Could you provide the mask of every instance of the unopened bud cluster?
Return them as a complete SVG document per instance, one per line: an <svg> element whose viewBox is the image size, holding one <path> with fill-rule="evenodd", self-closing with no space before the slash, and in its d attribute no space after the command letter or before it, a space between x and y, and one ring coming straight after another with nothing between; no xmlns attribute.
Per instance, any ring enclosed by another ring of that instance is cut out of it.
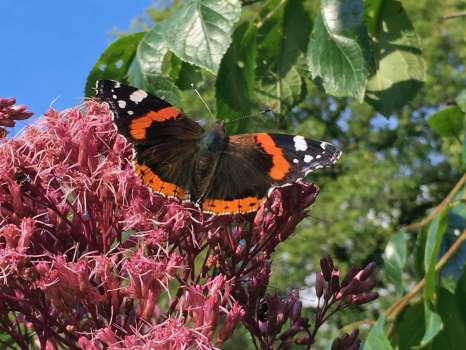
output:
<svg viewBox="0 0 466 350"><path fill-rule="evenodd" d="M0 97L0 138L4 138L7 133L6 127L15 127L15 120L22 120L31 117L34 113L27 111L27 106L23 105L16 105L16 99L12 98L4 98Z"/></svg>

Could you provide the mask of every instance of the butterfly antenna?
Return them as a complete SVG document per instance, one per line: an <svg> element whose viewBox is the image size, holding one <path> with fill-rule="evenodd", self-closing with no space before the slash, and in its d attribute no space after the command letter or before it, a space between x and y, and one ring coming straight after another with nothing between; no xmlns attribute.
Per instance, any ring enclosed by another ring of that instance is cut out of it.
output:
<svg viewBox="0 0 466 350"><path fill-rule="evenodd" d="M271 112L272 112L272 108L269 107L265 107L265 108L256 113L246 116L244 116L234 119L226 121L225 120L225 124L226 124L238 121L239 120L251 118L257 117L257 116Z"/></svg>
<svg viewBox="0 0 466 350"><path fill-rule="evenodd" d="M206 108L212 118L215 119L215 117L210 109L208 105L201 95L200 95L199 91L195 88L193 83L191 83L191 87L198 96Z"/></svg>

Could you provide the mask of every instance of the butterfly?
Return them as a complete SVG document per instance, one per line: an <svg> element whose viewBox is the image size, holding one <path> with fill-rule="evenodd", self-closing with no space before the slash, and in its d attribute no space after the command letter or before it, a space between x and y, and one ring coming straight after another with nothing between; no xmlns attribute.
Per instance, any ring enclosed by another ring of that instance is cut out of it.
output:
<svg viewBox="0 0 466 350"><path fill-rule="evenodd" d="M113 120L119 133L134 145L135 155L133 162L136 173L149 188L163 196L193 203L206 213L217 215L243 214L257 211L266 199L270 189L292 183L303 178L309 173L320 168L332 166L339 158L341 154L339 149L327 142L311 140L299 135L272 134L264 132L234 135L226 135L223 122L218 122L206 131L201 125L185 116L181 111L164 100L137 88L112 80L99 80L96 85L96 98L108 103L113 113Z"/></svg>

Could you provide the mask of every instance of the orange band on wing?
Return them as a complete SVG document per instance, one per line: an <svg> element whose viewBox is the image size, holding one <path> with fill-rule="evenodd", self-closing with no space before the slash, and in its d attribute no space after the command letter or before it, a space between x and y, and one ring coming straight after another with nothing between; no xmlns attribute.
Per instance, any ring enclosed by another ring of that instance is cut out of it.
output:
<svg viewBox="0 0 466 350"><path fill-rule="evenodd" d="M256 141L262 148L266 153L272 156L272 167L269 171L270 177L275 180L282 180L286 177L289 172L290 168L290 164L284 156L281 148L277 147L274 141L271 136L265 133L260 133L256 135Z"/></svg>
<svg viewBox="0 0 466 350"><path fill-rule="evenodd" d="M176 198L181 200L185 200L189 198L189 197L186 191L178 186L172 183L161 180L159 176L154 173L148 166L140 164L134 162L134 166L136 174L142 179L143 183L154 191L167 197Z"/></svg>
<svg viewBox="0 0 466 350"><path fill-rule="evenodd" d="M202 204L202 210L207 213L218 215L223 215L240 213L241 214L257 211L265 200L265 198L259 198L250 196L252 197L247 197L233 200L211 199L206 199Z"/></svg>
<svg viewBox="0 0 466 350"><path fill-rule="evenodd" d="M156 111L152 111L140 117L133 119L130 124L130 135L135 139L140 140L146 138L146 129L149 128L152 122L161 122L169 120L178 118L181 114L177 108L173 107L167 107Z"/></svg>

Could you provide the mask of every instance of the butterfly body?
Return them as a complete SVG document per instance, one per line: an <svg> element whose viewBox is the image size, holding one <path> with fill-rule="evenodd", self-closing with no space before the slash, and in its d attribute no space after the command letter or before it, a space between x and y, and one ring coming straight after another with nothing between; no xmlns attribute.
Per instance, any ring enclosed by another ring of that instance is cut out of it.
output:
<svg viewBox="0 0 466 350"><path fill-rule="evenodd" d="M298 180L314 170L332 165L339 159L341 152L329 143L307 139L301 136L263 133L256 133L227 136L222 121L206 131L197 123L186 117L177 109L165 101L136 88L112 80L104 80L97 83L97 97L110 104L118 132L134 145L136 155L134 161L135 170L145 184L154 191L165 196L195 203L205 212L217 215L255 212L265 200L270 189L275 186L282 186Z"/></svg>

